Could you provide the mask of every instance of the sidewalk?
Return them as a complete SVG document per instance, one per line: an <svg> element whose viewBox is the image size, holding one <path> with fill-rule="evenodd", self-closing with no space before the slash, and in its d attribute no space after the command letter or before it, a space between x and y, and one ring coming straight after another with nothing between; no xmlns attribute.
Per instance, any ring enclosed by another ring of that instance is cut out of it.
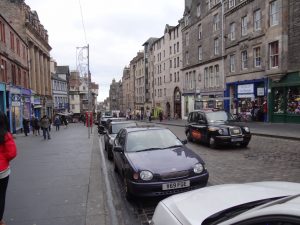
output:
<svg viewBox="0 0 300 225"><path fill-rule="evenodd" d="M300 141L300 124L275 123L252 122L239 122L236 124L241 124L250 128L251 132L253 135L270 137L287 139ZM159 120L152 120L152 123L162 124L166 125L179 126L183 127L187 124L186 120L177 119L179 120L164 120L160 123Z"/></svg>

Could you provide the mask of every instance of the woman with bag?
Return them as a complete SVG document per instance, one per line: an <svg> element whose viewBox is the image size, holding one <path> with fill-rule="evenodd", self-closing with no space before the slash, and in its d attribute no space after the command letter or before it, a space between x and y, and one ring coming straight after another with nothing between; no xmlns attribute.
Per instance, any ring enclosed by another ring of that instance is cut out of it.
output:
<svg viewBox="0 0 300 225"><path fill-rule="evenodd" d="M11 134L8 130L8 120L6 116L3 112L0 111L0 225L5 225L3 218L5 203L6 192L9 178L10 172L9 162L16 157L17 152L15 143L13 138Z"/></svg>

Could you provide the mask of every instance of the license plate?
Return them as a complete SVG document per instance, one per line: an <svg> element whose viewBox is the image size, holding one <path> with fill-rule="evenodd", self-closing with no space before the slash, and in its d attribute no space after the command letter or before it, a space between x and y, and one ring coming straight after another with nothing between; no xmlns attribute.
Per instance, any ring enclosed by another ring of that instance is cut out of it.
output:
<svg viewBox="0 0 300 225"><path fill-rule="evenodd" d="M233 132L235 134L239 134L240 132L240 130L238 129L234 129Z"/></svg>
<svg viewBox="0 0 300 225"><path fill-rule="evenodd" d="M232 138L231 141L234 142L242 142L243 140L242 136L241 138Z"/></svg>
<svg viewBox="0 0 300 225"><path fill-rule="evenodd" d="M180 182L175 182L167 183L162 185L162 190L167 190L176 189L188 187L190 186L190 181L178 181Z"/></svg>

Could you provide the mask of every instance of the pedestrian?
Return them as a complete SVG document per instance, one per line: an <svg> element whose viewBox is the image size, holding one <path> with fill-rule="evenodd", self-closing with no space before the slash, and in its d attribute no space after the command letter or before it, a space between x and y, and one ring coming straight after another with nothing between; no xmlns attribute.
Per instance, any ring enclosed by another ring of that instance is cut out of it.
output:
<svg viewBox="0 0 300 225"><path fill-rule="evenodd" d="M8 120L6 116L3 112L0 111L0 225L5 225L3 218L5 206L6 191L7 189L10 173L10 169L9 162L16 157L17 153L16 145L13 138L11 134L8 130Z"/></svg>
<svg viewBox="0 0 300 225"><path fill-rule="evenodd" d="M267 116L268 112L267 98L265 96L264 98L263 107L264 121L265 122L269 121L268 120Z"/></svg>
<svg viewBox="0 0 300 225"><path fill-rule="evenodd" d="M52 138L50 138L49 129L49 123L50 125L49 119L45 114L41 120L41 127L43 131L43 136L45 141L47 136L48 138L48 140Z"/></svg>
<svg viewBox="0 0 300 225"><path fill-rule="evenodd" d="M56 131L59 131L61 123L61 121L58 115L55 117L54 124L56 127Z"/></svg>
<svg viewBox="0 0 300 225"><path fill-rule="evenodd" d="M62 122L65 126L65 128L67 128L68 122L65 115L63 115L62 118Z"/></svg>
<svg viewBox="0 0 300 225"><path fill-rule="evenodd" d="M38 118L36 117L34 120L34 124L35 134L37 137L37 134L40 135L40 122Z"/></svg>
<svg viewBox="0 0 300 225"><path fill-rule="evenodd" d="M32 116L30 121L30 125L32 130L33 135L35 135L35 129L34 122L35 118L36 117Z"/></svg>
<svg viewBox="0 0 300 225"><path fill-rule="evenodd" d="M49 121L49 132L51 132L52 120L52 118L50 117L48 117Z"/></svg>
<svg viewBox="0 0 300 225"><path fill-rule="evenodd" d="M159 113L159 119L161 123L163 119L163 114L161 110Z"/></svg>
<svg viewBox="0 0 300 225"><path fill-rule="evenodd" d="M29 118L28 120L25 116L23 119L23 128L25 136L28 136L29 130L29 122L30 124Z"/></svg>

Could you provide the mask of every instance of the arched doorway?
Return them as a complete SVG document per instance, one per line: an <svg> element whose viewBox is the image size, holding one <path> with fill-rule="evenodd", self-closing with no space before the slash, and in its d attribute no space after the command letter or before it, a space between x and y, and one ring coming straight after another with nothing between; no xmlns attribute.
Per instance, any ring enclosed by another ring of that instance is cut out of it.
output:
<svg viewBox="0 0 300 225"><path fill-rule="evenodd" d="M179 88L177 86L174 91L174 118L181 118L181 93Z"/></svg>

